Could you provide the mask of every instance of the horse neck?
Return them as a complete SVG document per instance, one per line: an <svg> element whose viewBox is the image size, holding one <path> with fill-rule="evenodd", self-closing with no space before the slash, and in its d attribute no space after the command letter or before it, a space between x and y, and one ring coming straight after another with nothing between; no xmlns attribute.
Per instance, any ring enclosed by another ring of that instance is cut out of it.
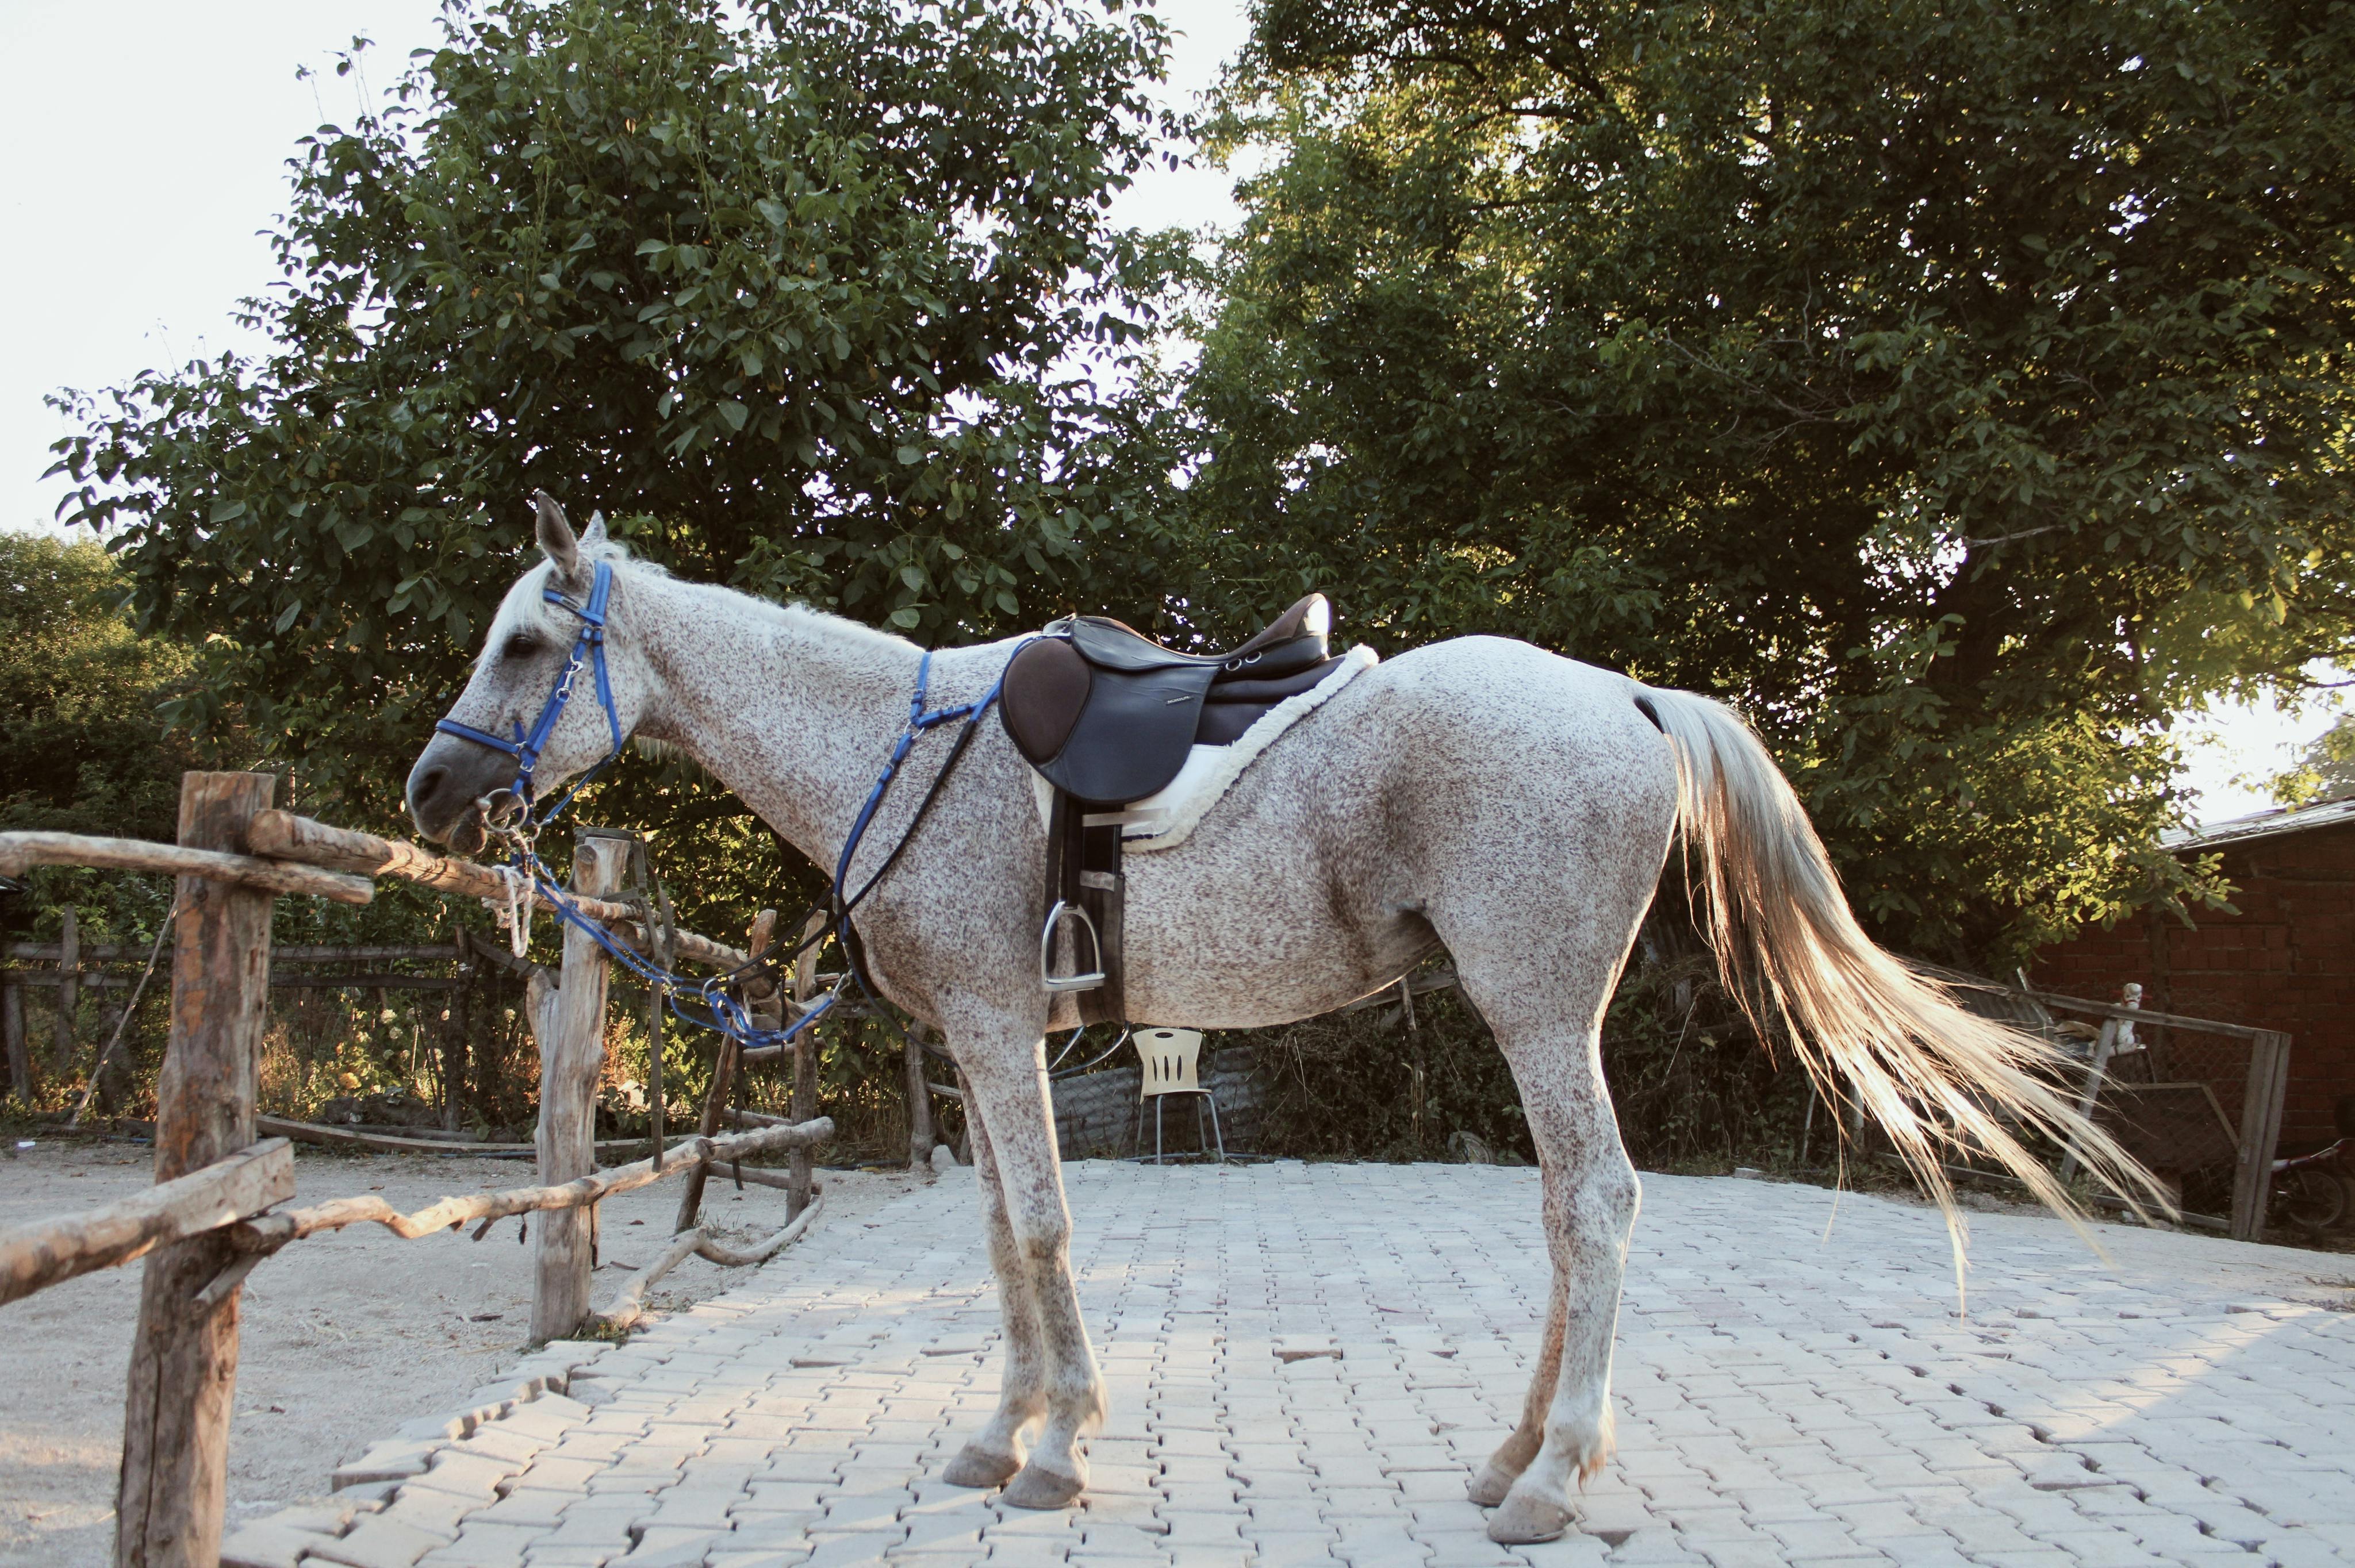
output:
<svg viewBox="0 0 2355 1568"><path fill-rule="evenodd" d="M657 683L638 733L677 746L726 785L805 856L829 869L904 720L921 655L914 646L845 620L800 608L785 609L723 588L639 575L631 583L632 598L647 607L642 634Z"/></svg>

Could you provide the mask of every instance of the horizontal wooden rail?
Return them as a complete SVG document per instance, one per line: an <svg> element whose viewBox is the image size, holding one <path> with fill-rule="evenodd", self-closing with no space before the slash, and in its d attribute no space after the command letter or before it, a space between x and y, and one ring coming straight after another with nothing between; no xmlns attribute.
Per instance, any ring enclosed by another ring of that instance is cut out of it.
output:
<svg viewBox="0 0 2355 1568"><path fill-rule="evenodd" d="M788 1118L739 1108L723 1107L719 1114L736 1126L753 1128L781 1127L794 1125Z"/></svg>
<svg viewBox="0 0 2355 1568"><path fill-rule="evenodd" d="M317 946L273 944L272 962L308 964L410 961L452 962L460 956L454 943L431 945ZM146 944L131 945L103 943L81 945L78 949L79 959L85 962L144 961L149 950ZM19 941L0 946L0 958L16 960L54 963L62 961L62 944Z"/></svg>
<svg viewBox="0 0 2355 1568"><path fill-rule="evenodd" d="M267 1215L231 1227L232 1241L240 1251L266 1253L302 1237L357 1224L378 1224L410 1240L474 1221L494 1220L525 1213L584 1207L617 1193L645 1186L699 1164L713 1164L750 1155L812 1146L830 1139L835 1128L830 1118L822 1118L793 1127L773 1128L724 1137L690 1139L668 1151L659 1171L650 1159L558 1185L530 1187L444 1198L411 1214L401 1214L379 1197L354 1197Z"/></svg>
<svg viewBox="0 0 2355 1568"><path fill-rule="evenodd" d="M441 855L414 843L337 828L282 810L258 812L249 831L250 846L261 855L370 876L389 876L449 892L496 900L506 897L506 883L495 869L462 858ZM639 910L629 905L578 895L569 900L583 916L604 924L622 943L642 952L647 945ZM679 959L724 969L741 969L751 962L750 954L691 932L676 933L674 950Z"/></svg>
<svg viewBox="0 0 2355 1568"><path fill-rule="evenodd" d="M325 990L450 991L464 988L464 978L384 972L323 974L297 971L282 972L273 967L267 984L275 989ZM95 990L126 990L137 983L134 976L80 972L69 976L58 971L0 969L6 983L52 991L69 983Z"/></svg>
<svg viewBox="0 0 2355 1568"><path fill-rule="evenodd" d="M364 905L373 900L373 885L366 878L309 865L229 853L140 841L46 832L0 832L0 874L16 875L33 864L57 864L205 877L240 885L278 895L316 895L348 904Z"/></svg>
<svg viewBox="0 0 2355 1568"><path fill-rule="evenodd" d="M264 1115L257 1117L257 1126L262 1131L319 1147L373 1152L455 1154L514 1158L533 1155L538 1146L531 1142L474 1142L445 1138L408 1137L294 1120ZM629 1150L646 1146L645 1138L599 1140L594 1147L600 1151Z"/></svg>
<svg viewBox="0 0 2355 1568"><path fill-rule="evenodd" d="M464 988L466 980L453 976L424 976L389 972L365 972L338 974L280 973L273 968L269 982L273 989L329 990L453 991Z"/></svg>
<svg viewBox="0 0 2355 1568"><path fill-rule="evenodd" d="M80 1275L136 1260L161 1245L245 1219L293 1197L294 1189L293 1149L285 1139L270 1139L190 1173L89 1213L0 1234L0 1303L11 1301Z"/></svg>

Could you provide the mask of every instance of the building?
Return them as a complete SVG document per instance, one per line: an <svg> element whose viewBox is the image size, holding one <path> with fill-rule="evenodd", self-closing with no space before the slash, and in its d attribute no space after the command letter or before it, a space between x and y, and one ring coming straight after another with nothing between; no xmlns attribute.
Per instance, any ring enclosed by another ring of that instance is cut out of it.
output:
<svg viewBox="0 0 2355 1568"><path fill-rule="evenodd" d="M2169 846L2179 855L2221 854L2233 910L2195 910L2190 927L2174 916L2143 915L2040 951L2031 974L2038 990L2113 1001L2125 982L2141 982L2146 1009L2280 1031L2291 1036L2289 1072L2279 1144L2284 1155L2311 1150L2333 1140L2335 1103L2355 1090L2355 799L2294 810L2272 810L2175 835ZM2229 1086L2243 1081L2230 1059L2239 1050L2229 1041L2160 1031L2158 1050L2178 1059L2158 1068L2157 1077L2203 1078L2214 1084L2228 1116L2239 1113Z"/></svg>

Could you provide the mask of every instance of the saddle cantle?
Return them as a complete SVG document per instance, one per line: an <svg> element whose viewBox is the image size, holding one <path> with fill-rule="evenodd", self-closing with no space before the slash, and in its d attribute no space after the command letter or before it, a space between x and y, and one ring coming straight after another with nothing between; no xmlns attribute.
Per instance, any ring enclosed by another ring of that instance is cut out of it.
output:
<svg viewBox="0 0 2355 1568"><path fill-rule="evenodd" d="M1170 649L1108 618L1074 616L1051 623L1018 652L1006 671L998 705L1002 723L1019 752L1053 788L1049 839L1048 911L1040 940L1040 979L1049 991L1079 991L1083 1022L1121 1022L1124 1011L1119 975L1123 918L1122 808L1156 794L1175 780L1194 746L1229 746L1276 705L1325 681L1348 662L1329 653L1330 605L1323 594L1312 592L1241 645L1225 653L1196 654ZM1058 942L1065 945L1065 969L1056 973Z"/></svg>
<svg viewBox="0 0 2355 1568"><path fill-rule="evenodd" d="M1073 616L1052 623L1015 655L1007 671L1000 703L1001 719L1018 750L1055 788L1089 805L1119 806L1153 795L1174 779L1194 745L1229 745L1274 704L1320 683L1342 662L1329 654L1330 601L1313 592L1231 652L1199 655L1169 649L1108 618Z"/></svg>

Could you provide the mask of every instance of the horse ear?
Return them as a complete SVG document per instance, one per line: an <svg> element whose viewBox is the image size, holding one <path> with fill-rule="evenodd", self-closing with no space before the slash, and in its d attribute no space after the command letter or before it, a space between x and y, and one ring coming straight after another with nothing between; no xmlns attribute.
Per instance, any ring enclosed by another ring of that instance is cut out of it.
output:
<svg viewBox="0 0 2355 1568"><path fill-rule="evenodd" d="M606 544L608 538L607 526L602 511L594 512L586 528L581 535L581 544L584 549Z"/></svg>
<svg viewBox="0 0 2355 1568"><path fill-rule="evenodd" d="M554 564L559 576L568 577L577 575L580 560L580 544L559 504L543 491L534 491L533 495L537 522L536 527L537 540L545 556Z"/></svg>

